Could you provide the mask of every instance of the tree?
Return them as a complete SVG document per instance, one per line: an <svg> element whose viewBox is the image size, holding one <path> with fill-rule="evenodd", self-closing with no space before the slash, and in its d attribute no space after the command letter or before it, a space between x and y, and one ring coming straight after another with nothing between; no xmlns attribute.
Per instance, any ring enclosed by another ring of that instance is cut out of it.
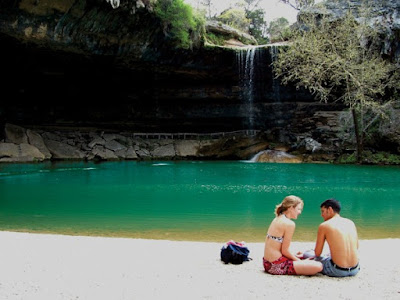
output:
<svg viewBox="0 0 400 300"><path fill-rule="evenodd" d="M262 9L256 8L260 0L241 0L236 2L233 6L221 13L221 14L217 19L222 22L226 24L236 28L242 31L250 34L256 39L259 44L264 44L268 42L268 38L266 34L267 30L267 25L264 19L265 13Z"/></svg>
<svg viewBox="0 0 400 300"><path fill-rule="evenodd" d="M231 8L227 10L224 11L221 15L216 18L223 23L235 28L239 30L247 33L249 32L250 20L246 17L246 13L244 9L240 7L236 8Z"/></svg>
<svg viewBox="0 0 400 300"><path fill-rule="evenodd" d="M257 9L250 11L251 10L246 10L246 16L250 21L249 29L249 33L257 40L258 44L265 44L269 42L269 40L267 34L267 23L266 23L264 18L265 16L265 12L261 9Z"/></svg>
<svg viewBox="0 0 400 300"><path fill-rule="evenodd" d="M290 30L290 26L289 22L286 18L282 17L281 17L270 22L268 29L268 33L272 42L283 41L288 39L289 38Z"/></svg>
<svg viewBox="0 0 400 300"><path fill-rule="evenodd" d="M361 162L363 147L363 138L367 124L364 119L364 114L384 115L385 104L390 100L386 93L390 90L399 88L395 80L395 75L398 70L395 66L381 57L379 43L377 42L378 32L366 24L368 18L360 18L361 22L357 21L350 11L341 19L333 19L327 15L322 15L318 18L311 16L303 16L301 27L294 31L290 46L280 52L277 60L274 64L274 70L276 75L281 78L283 83L295 82L298 87L305 87L321 100L326 102L330 100L341 101L348 107L352 113L354 129L357 147L357 161Z"/></svg>
<svg viewBox="0 0 400 300"><path fill-rule="evenodd" d="M265 11L257 6L262 0L242 0L246 14L246 18L250 21L249 28L249 32L252 36L256 38L258 44L265 44L269 42L267 34L267 23L265 20ZM234 5L239 7L240 3L239 2Z"/></svg>

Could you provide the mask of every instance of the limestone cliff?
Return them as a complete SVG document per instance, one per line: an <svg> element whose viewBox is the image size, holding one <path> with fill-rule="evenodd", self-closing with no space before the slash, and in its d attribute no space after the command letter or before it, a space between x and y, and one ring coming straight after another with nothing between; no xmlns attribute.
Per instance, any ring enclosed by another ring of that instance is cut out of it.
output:
<svg viewBox="0 0 400 300"><path fill-rule="evenodd" d="M247 51L221 47L210 47L200 44L188 50L177 49L166 34L147 2L125 1L115 10L104 0L47 1L41 0L2 0L0 4L0 29L2 76L5 80L3 93L9 96L2 102L0 111L3 121L23 125L39 125L88 126L105 128L116 127L143 132L210 132L249 129L248 113L250 105L243 101L243 84L241 80L238 59L240 52ZM274 80L271 67L273 47L260 48L254 71L254 126L258 129L291 126L296 128L301 119L296 119L296 115L312 114L321 108L321 104L315 103L312 96L302 91L297 91L292 87L281 87L278 80ZM299 106L298 102L311 104ZM327 107L329 111L337 107Z"/></svg>
<svg viewBox="0 0 400 300"><path fill-rule="evenodd" d="M256 129L265 133L267 140L292 145L299 143L306 138L313 138L322 144L322 149L328 152L340 148L338 122L343 106L336 104L317 103L310 94L290 86L283 86L274 78L271 65L277 49L272 45L258 47L253 60L252 79L243 76L245 65L242 59L250 56L249 49L237 49L226 47L209 47L199 43L187 50L176 48L157 17L153 13L149 1L121 1L119 7L114 9L106 0L0 0L0 58L3 96L0 105L0 124L3 130L6 122L39 132L49 132L71 128L88 132L121 133L202 133L229 132L240 130ZM104 145L91 145L89 154L86 146L80 149L96 158L107 155ZM48 138L47 148L58 149L57 138ZM4 131L0 129L0 141L6 142ZM146 152L136 149L135 155L146 156ZM12 145L4 145L6 152L12 151ZM218 155L208 153L207 157L218 159ZM243 157L238 155L224 154L224 157ZM38 159L47 159L48 154L41 152L44 156ZM123 154L129 157L134 154L129 151ZM14 152L22 151L20 145ZM122 149L112 149L114 154ZM40 150L36 144L28 143Z"/></svg>
<svg viewBox="0 0 400 300"><path fill-rule="evenodd" d="M365 17L368 19L367 22L370 26L380 31L382 40L382 53L394 58L398 61L400 61L400 1L396 0L336 0L332 1L324 1L313 7L302 10L297 18L301 18L301 14L307 14L322 15L327 14L336 19L342 17L346 12L351 11L355 16L358 21Z"/></svg>

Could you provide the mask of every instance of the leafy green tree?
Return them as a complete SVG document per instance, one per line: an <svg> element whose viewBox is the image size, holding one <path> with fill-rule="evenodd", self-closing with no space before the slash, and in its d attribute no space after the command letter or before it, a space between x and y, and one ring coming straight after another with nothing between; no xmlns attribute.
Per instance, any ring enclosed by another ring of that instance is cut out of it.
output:
<svg viewBox="0 0 400 300"><path fill-rule="evenodd" d="M305 87L318 97L322 101L342 101L350 110L352 114L357 150L357 161L361 162L363 147L363 140L366 126L364 116L368 111L368 114L384 115L385 103L389 101L387 91L400 88L395 79L396 74L395 65L383 59L380 53L379 43L377 42L378 32L365 23L357 21L349 11L341 20L334 20L324 14L318 18L309 16L302 19L302 26L293 32L293 39L288 47L280 52L277 60L274 64L274 70L277 76L281 78L283 83L295 82L298 87ZM368 20L368 18L360 18L360 20Z"/></svg>
<svg viewBox="0 0 400 300"><path fill-rule="evenodd" d="M247 33L249 32L250 20L246 17L246 13L243 7L240 7L236 8L231 8L224 11L221 15L217 17L217 20L221 21L223 23L235 28L239 30Z"/></svg>
<svg viewBox="0 0 400 300"><path fill-rule="evenodd" d="M261 9L256 9L252 11L248 10L246 12L246 16L250 21L249 29L249 33L257 40L258 44L265 44L269 42L269 40L267 34L267 24L265 20L265 12Z"/></svg>
<svg viewBox="0 0 400 300"><path fill-rule="evenodd" d="M256 7L260 1L258 0L242 0L235 3L234 6L228 9L221 13L222 14L216 18L225 24L226 24L242 31L250 34L256 39L259 44L264 44L268 42L267 31L266 29L267 25L264 19L265 15L264 11Z"/></svg>
<svg viewBox="0 0 400 300"><path fill-rule="evenodd" d="M290 36L290 26L289 22L286 18L282 17L281 17L270 22L270 23L267 30L270 37L271 42L275 42L288 40Z"/></svg>
<svg viewBox="0 0 400 300"><path fill-rule="evenodd" d="M199 15L194 13L192 7L184 2L183 0L159 0L155 5L154 10L156 14L162 21L164 33L171 38L175 42L177 47L181 47L187 49L193 47L193 40L199 39L202 33L204 26L204 20Z"/></svg>
<svg viewBox="0 0 400 300"><path fill-rule="evenodd" d="M249 29L249 33L257 40L258 44L265 44L269 42L267 31L267 23L265 20L265 11L257 6L262 0L243 0L241 1L244 5L246 16L246 18L250 20ZM240 2L235 5L238 6Z"/></svg>

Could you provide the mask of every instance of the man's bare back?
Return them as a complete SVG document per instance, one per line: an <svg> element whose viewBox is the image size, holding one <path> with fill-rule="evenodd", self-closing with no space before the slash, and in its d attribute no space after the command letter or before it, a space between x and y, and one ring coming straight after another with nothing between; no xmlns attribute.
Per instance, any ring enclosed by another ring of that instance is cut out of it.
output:
<svg viewBox="0 0 400 300"><path fill-rule="evenodd" d="M317 239L315 249L315 256L320 259L324 266L322 273L331 276L340 277L356 275L360 269L359 265L358 250L359 246L357 230L354 222L347 218L341 217L340 214L341 207L340 202L335 199L328 199L321 204L321 215L324 220L320 225L318 229ZM321 257L325 241L328 243L330 250L330 255L327 257Z"/></svg>
<svg viewBox="0 0 400 300"><path fill-rule="evenodd" d="M324 240L326 240L329 245L332 261L343 268L355 266L358 262L358 237L356 228L354 222L346 218L341 217L338 213L335 216L324 222L319 226L315 252L318 257L322 252Z"/></svg>

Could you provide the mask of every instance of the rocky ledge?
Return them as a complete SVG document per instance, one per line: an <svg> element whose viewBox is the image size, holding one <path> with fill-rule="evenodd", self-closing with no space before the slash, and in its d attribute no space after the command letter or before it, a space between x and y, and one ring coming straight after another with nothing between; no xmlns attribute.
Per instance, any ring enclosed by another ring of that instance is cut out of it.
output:
<svg viewBox="0 0 400 300"><path fill-rule="evenodd" d="M254 135L248 135L244 132L237 132L218 137L202 135L192 136L183 136L152 135L153 138L139 137L131 133L98 131L86 128L76 129L49 130L37 129L27 129L17 125L5 124L5 139L0 142L0 162L41 162L47 160L96 160L100 161L121 160L212 160L216 159L237 160L249 160L265 162L269 161L276 162L298 162L318 160L334 160L333 154L328 154L321 144L310 138L303 139L297 146L273 143L268 141L272 133L260 132ZM295 150L301 152L296 156L282 153Z"/></svg>

